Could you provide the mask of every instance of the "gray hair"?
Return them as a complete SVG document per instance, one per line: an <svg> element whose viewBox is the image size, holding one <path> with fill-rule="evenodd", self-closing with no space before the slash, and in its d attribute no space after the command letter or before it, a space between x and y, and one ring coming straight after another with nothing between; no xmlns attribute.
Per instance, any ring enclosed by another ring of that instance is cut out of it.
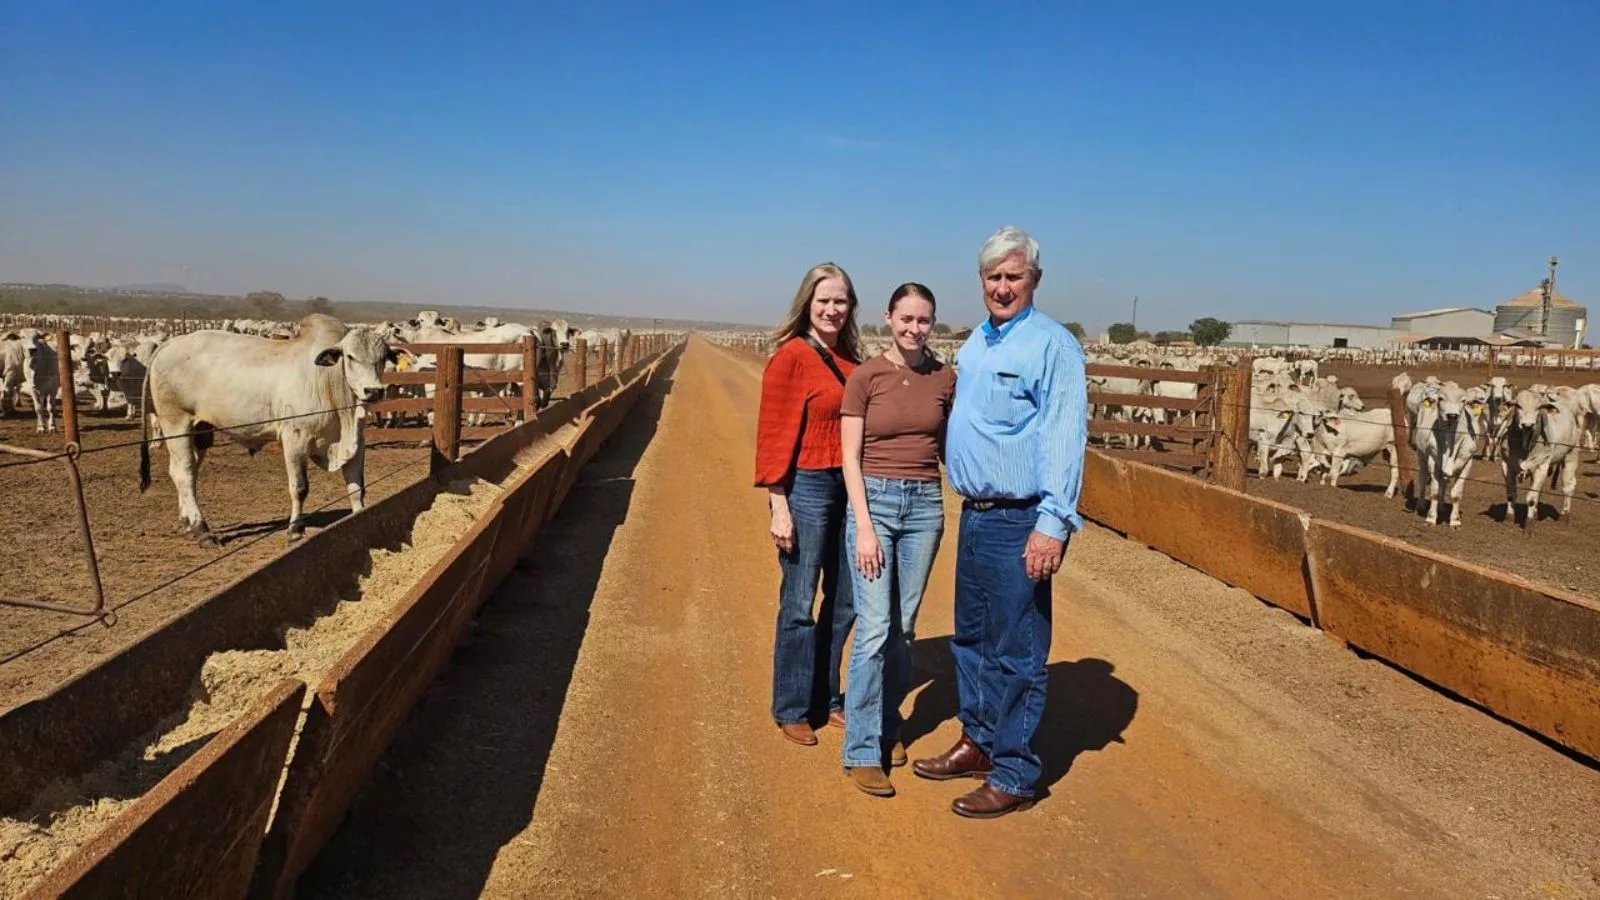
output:
<svg viewBox="0 0 1600 900"><path fill-rule="evenodd" d="M1013 254L1021 251L1029 269L1037 275L1041 272L1039 260L1039 244L1033 237L1018 227L1009 225L1000 228L987 239L981 249L978 257L980 274L984 273Z"/></svg>

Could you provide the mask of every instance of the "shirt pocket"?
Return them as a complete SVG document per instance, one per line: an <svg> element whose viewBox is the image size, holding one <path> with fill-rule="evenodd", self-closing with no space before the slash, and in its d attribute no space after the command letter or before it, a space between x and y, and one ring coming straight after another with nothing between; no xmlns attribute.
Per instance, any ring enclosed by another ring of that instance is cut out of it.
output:
<svg viewBox="0 0 1600 900"><path fill-rule="evenodd" d="M998 370L990 376L986 387L981 415L985 420L998 425L1013 427L1021 424L1033 411L1033 403L1027 392L1026 384L1019 373L1006 370Z"/></svg>

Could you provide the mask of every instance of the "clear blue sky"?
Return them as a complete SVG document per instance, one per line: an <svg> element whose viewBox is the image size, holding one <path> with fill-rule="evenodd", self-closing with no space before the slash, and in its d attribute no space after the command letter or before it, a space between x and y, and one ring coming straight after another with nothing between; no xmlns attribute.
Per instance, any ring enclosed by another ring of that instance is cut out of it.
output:
<svg viewBox="0 0 1600 900"><path fill-rule="evenodd" d="M561 308L768 323L778 319L805 267L829 258L851 270L871 318L900 280L933 286L947 322L980 318L975 251L999 224L1020 224L1041 239L1046 273L1040 306L1098 328L1118 320L1136 292L1141 328L1179 327L1200 316L1387 322L1388 314L1438 305L1488 305L1534 286L1552 252L1562 256L1561 287L1600 314L1600 4L1519 2L1251 3L1036 4L700 4L692 13L656 3L136 3L0 0L0 281L177 282L202 291L278 290L292 296Z"/></svg>

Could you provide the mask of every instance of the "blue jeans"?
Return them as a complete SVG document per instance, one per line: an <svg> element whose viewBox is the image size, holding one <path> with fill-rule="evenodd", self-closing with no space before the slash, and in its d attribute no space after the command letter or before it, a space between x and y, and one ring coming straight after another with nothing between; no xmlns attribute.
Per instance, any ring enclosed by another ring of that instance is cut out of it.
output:
<svg viewBox="0 0 1600 900"><path fill-rule="evenodd" d="M851 583L844 567L849 565L842 536L847 506L841 469L797 470L787 498L795 531L795 550L778 554L782 574L775 636L772 716L778 724L793 724L843 707L840 674L845 639L854 620ZM821 606L812 617L820 580Z"/></svg>
<svg viewBox="0 0 1600 900"><path fill-rule="evenodd" d="M854 517L847 513L845 538L857 617L849 667L843 761L845 767L882 765L885 739L897 740L902 722L900 709L913 679L911 649L918 610L944 528L941 481L895 479L870 476L865 478L870 517L884 556L884 569L877 579L868 581L853 563L857 528Z"/></svg>
<svg viewBox="0 0 1600 900"><path fill-rule="evenodd" d="M1046 666L1051 640L1052 612L1050 579L1035 583L1027 577L1022 555L1038 517L1037 506L1019 509L962 510L956 566L953 653L964 733L992 759L995 767L988 784L1013 796L1032 797L1042 767L1031 743L1044 709L1047 681Z"/></svg>

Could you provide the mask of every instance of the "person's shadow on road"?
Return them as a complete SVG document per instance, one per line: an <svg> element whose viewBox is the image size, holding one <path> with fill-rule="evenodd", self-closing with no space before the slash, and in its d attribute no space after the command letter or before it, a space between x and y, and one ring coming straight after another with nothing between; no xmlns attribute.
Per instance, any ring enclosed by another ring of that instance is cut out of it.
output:
<svg viewBox="0 0 1600 900"><path fill-rule="evenodd" d="M1042 774L1036 787L1043 795L1065 775L1081 752L1101 750L1111 742L1124 743L1122 735L1136 714L1139 692L1114 675L1113 663L1094 657L1047 664L1048 685L1043 719L1035 733L1034 745L1041 759ZM927 687L919 693L902 729L902 740L908 747L959 713L959 704L954 667L949 647L949 635L915 640L912 653L915 667L913 687L926 683ZM931 756L948 748L942 747L919 748L920 755Z"/></svg>

